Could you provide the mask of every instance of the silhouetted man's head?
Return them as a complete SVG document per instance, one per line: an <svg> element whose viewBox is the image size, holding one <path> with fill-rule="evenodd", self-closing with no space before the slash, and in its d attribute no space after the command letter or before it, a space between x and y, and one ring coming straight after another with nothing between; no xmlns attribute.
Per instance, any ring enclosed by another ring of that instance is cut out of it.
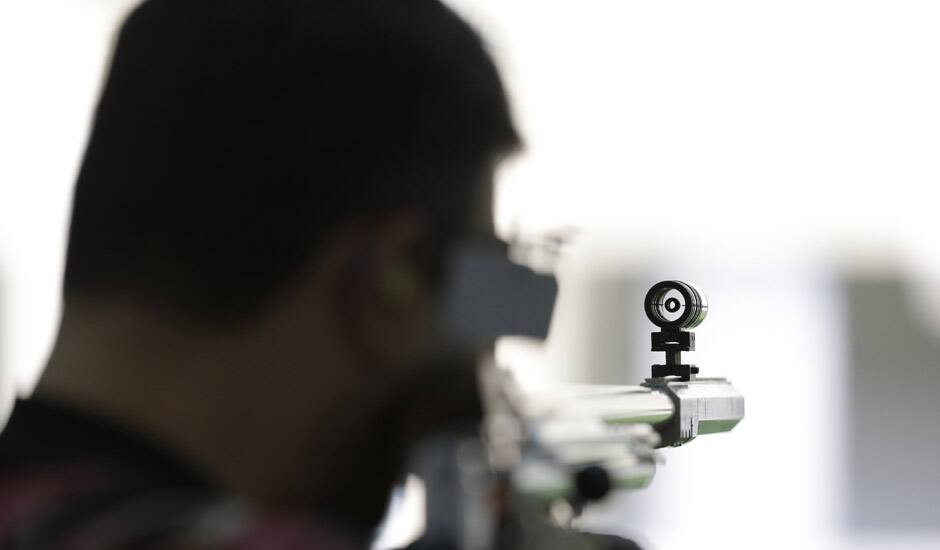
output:
<svg viewBox="0 0 940 550"><path fill-rule="evenodd" d="M464 227L495 159L517 144L498 74L473 30L435 0L267 0L263 1L151 0L138 7L122 28L76 189L65 282L66 295L121 294L171 308L194 318L227 322L251 316L296 277L321 244L349 225L377 222L409 212L421 226L421 262L432 278L438 275L441 251Z"/></svg>
<svg viewBox="0 0 940 550"><path fill-rule="evenodd" d="M65 275L65 312L59 338L40 392L92 407L159 439L201 467L223 485L272 506L299 504L370 522L381 513L389 476L394 474L392 415L418 360L432 351L436 302L448 248L477 225L481 202L485 210L494 167L518 142L497 71L474 31L436 0L149 0L134 11L121 29L77 183ZM452 388L473 394L472 381Z"/></svg>

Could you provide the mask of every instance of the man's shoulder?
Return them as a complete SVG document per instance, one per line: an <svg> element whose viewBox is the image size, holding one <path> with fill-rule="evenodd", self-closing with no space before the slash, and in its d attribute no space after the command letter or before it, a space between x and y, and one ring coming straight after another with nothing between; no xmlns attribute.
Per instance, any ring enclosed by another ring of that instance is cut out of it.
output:
<svg viewBox="0 0 940 550"><path fill-rule="evenodd" d="M0 437L0 547L45 548L65 546L65 541L124 501L132 498L149 486L157 486L151 478L134 474L136 454L147 452L138 448L117 429L113 429L88 415L57 404L38 400L18 401L7 424Z"/></svg>
<svg viewBox="0 0 940 550"><path fill-rule="evenodd" d="M351 549L364 547L361 537L349 536L301 514L270 517L255 515L250 507L222 493L151 443L103 419L53 403L38 400L18 402L5 430L0 435L0 549L13 548L20 550L59 548L90 549L117 548L223 548L237 550L292 548Z"/></svg>

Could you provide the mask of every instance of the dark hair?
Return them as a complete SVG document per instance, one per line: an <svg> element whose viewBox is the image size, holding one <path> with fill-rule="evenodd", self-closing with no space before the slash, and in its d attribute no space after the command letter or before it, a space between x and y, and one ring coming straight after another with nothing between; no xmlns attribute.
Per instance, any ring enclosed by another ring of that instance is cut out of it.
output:
<svg viewBox="0 0 940 550"><path fill-rule="evenodd" d="M482 165L518 144L502 84L477 34L437 0L149 0L132 12L121 29L76 186L65 275L65 295L118 292L149 300L207 320L239 319L249 316L288 282L331 230L344 221L374 219L400 210L415 210L427 217L441 234L456 235L479 190Z"/></svg>

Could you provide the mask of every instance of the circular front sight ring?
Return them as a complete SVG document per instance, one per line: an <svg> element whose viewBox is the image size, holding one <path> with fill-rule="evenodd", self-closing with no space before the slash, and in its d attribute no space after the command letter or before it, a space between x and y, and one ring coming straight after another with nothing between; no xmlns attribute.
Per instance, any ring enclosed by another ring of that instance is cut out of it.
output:
<svg viewBox="0 0 940 550"><path fill-rule="evenodd" d="M645 312L650 321L657 326L664 329L691 329L696 327L704 321L708 308L707 300L704 294L691 284L678 281L663 281L654 285L648 292L645 299Z"/></svg>

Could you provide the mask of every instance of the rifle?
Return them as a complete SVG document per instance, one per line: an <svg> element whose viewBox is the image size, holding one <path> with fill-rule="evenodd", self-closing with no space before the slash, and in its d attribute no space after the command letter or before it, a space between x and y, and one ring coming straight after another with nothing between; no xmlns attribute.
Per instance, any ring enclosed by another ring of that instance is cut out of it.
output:
<svg viewBox="0 0 940 550"><path fill-rule="evenodd" d="M651 287L643 304L648 318L660 330L651 334L651 350L666 353L666 363L652 366L651 376L637 385L521 384L510 370L489 359L479 370L484 413L481 429L461 434L452 432L427 440L414 455L411 468L424 482L427 514L424 537L413 548L450 548L463 550L580 548L589 549L638 548L634 543L615 537L577 531L577 518L585 506L619 491L644 489L652 482L660 459L657 448L684 446L700 435L731 431L744 417L744 397L724 378L700 377L697 366L682 363L681 353L695 351L695 335L691 330L703 322L709 308L704 294L694 286L680 281L663 281Z"/></svg>

